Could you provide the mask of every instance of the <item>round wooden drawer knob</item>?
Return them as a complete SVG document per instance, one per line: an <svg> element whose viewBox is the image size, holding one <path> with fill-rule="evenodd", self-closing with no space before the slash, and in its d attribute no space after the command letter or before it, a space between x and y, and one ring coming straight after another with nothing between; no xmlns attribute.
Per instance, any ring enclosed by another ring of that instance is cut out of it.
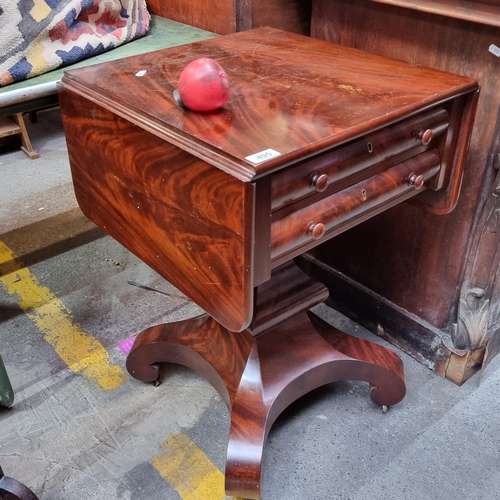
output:
<svg viewBox="0 0 500 500"><path fill-rule="evenodd" d="M316 240L321 238L324 235L325 231L325 225L322 223L317 223L311 222L308 227L308 235L312 237L312 238Z"/></svg>
<svg viewBox="0 0 500 500"><path fill-rule="evenodd" d="M317 192L321 192L325 191L329 184L329 179L328 175L324 174L317 174L317 173L312 175L311 180L312 185L316 190Z"/></svg>
<svg viewBox="0 0 500 500"><path fill-rule="evenodd" d="M412 173L408 178L408 184L418 190L419 189L424 185L425 179L423 175L419 175Z"/></svg>
<svg viewBox="0 0 500 500"><path fill-rule="evenodd" d="M422 144L427 145L431 142L433 136L433 132L432 129L427 129L427 130L419 132L418 136L422 143Z"/></svg>

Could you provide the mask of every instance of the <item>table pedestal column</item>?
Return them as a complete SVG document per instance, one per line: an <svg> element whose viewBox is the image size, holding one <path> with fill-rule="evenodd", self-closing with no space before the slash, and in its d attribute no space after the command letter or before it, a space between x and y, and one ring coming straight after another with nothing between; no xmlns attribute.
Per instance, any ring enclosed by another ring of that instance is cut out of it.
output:
<svg viewBox="0 0 500 500"><path fill-rule="evenodd" d="M207 314L183 321L155 326L144 331L138 336L127 359L127 370L137 379L150 382L157 380L160 362L174 362L190 368L207 379L219 393L231 412L231 420L226 467L226 491L228 495L256 499L260 498L261 465L264 445L271 426L283 410L298 398L323 385L340 380L360 380L370 383L370 398L379 405L393 405L402 400L406 392L402 362L395 353L377 344L350 336L331 326L307 310L327 299L328 291L324 286L308 276L292 262L277 268L268 282L256 288L255 312L251 327L241 332L230 332Z"/></svg>

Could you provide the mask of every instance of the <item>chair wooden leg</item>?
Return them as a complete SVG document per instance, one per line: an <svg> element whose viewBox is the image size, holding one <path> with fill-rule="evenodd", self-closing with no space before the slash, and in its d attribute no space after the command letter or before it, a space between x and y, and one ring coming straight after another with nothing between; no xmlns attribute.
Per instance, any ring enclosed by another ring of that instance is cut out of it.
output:
<svg viewBox="0 0 500 500"><path fill-rule="evenodd" d="M40 157L39 153L34 149L31 143L25 124L24 119L21 113L16 113L18 114L13 115L13 119L20 129L21 141L21 149L28 157L32 159L36 159Z"/></svg>

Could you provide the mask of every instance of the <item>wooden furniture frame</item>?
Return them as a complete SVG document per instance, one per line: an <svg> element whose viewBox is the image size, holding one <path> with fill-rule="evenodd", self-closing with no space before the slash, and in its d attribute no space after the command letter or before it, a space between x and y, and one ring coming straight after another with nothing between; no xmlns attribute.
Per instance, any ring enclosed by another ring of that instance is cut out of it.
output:
<svg viewBox="0 0 500 500"><path fill-rule="evenodd" d="M324 275L331 293L330 304L413 356L440 375L461 385L489 361L500 349L500 234L498 230L500 146L499 110L500 106L500 59L494 45L500 45L500 4L498 0L481 1L401 0L313 0L312 36L362 50L476 78L482 86L460 200L455 211L442 217L423 212L408 204L387 212L343 235L335 242L319 248L310 262L309 271Z"/></svg>
<svg viewBox="0 0 500 500"><path fill-rule="evenodd" d="M31 159L39 158L39 153L33 149L26 127L22 113L17 113L11 116L0 118L0 138L15 136L20 136L20 146L22 151Z"/></svg>
<svg viewBox="0 0 500 500"><path fill-rule="evenodd" d="M264 0L218 0L217 9L203 0L147 0L149 10L154 14L186 24L223 35L254 28L268 26L308 35L310 31L311 9L311 0L275 0L271 2Z"/></svg>
<svg viewBox="0 0 500 500"><path fill-rule="evenodd" d="M300 270L308 261L302 254L353 226L410 198L427 209L452 209L457 199L478 90L475 80L410 65L271 28L261 28L150 54L67 72L60 85L60 100L76 197L84 213L203 308L207 314L189 320L150 327L138 335L126 364L132 376L144 381L156 381L160 361L184 364L204 376L218 391L232 413L226 469L226 492L236 497L259 498L263 448L272 423L290 403L316 387L344 378L369 382L371 399L379 405L394 405L405 396L404 370L398 356L384 347L341 333L307 310L329 296L326 287ZM199 57L213 57L225 68L232 83L232 96L222 109L207 114L181 109L172 95L184 65Z"/></svg>

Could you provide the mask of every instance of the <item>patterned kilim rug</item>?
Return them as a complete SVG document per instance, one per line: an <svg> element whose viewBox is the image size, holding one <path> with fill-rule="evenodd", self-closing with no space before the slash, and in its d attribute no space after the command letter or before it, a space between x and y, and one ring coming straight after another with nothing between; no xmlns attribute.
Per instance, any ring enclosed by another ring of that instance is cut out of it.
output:
<svg viewBox="0 0 500 500"><path fill-rule="evenodd" d="M0 86L23 80L104 52L143 35L148 31L150 17L144 0L0 0Z"/></svg>

